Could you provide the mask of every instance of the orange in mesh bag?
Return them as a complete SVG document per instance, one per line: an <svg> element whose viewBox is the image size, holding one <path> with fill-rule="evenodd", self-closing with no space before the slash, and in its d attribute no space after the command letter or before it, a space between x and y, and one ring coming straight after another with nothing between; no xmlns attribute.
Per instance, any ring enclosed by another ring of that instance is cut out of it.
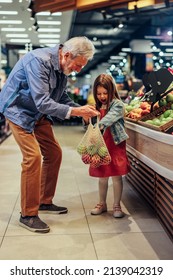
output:
<svg viewBox="0 0 173 280"><path fill-rule="evenodd" d="M97 117L97 123L94 125L92 125L91 120L90 118L89 124L87 130L84 135L77 147L77 151L81 156L82 161L86 164L90 164L90 166L96 168L100 166L101 165L106 165L110 163L111 159L110 155L102 135L100 131L98 123L99 123L99 119Z"/></svg>

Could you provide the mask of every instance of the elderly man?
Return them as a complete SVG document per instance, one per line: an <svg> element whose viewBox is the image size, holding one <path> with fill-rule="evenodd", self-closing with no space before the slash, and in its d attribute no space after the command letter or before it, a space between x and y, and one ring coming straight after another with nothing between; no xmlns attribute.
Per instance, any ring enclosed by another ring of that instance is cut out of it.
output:
<svg viewBox="0 0 173 280"><path fill-rule="evenodd" d="M94 106L84 105L86 106L80 106L72 101L66 93L67 78L73 71L80 72L81 70L94 55L94 47L91 41L85 37L74 37L64 43L52 48L39 48L28 53L16 63L7 80L0 94L0 112L4 114L9 123L11 130L16 141L19 146L23 156L21 178L21 214L19 224L29 230L35 232L47 233L50 229L48 225L39 218L38 211L62 214L68 211L66 207L57 206L53 204L53 198L55 193L62 156L62 151L60 146L54 136L52 128L51 116L56 117L63 120L72 116L91 117L99 115Z"/></svg>

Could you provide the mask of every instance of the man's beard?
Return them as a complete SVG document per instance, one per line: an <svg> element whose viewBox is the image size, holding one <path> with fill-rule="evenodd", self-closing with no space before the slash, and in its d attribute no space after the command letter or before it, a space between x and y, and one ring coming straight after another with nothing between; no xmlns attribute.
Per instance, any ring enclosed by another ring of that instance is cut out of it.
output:
<svg viewBox="0 0 173 280"><path fill-rule="evenodd" d="M67 76L68 76L73 72L68 69L66 69L62 72Z"/></svg>
<svg viewBox="0 0 173 280"><path fill-rule="evenodd" d="M70 64L71 63L67 63L64 68L63 71L64 74L68 76L74 71L72 69L71 70L69 66Z"/></svg>

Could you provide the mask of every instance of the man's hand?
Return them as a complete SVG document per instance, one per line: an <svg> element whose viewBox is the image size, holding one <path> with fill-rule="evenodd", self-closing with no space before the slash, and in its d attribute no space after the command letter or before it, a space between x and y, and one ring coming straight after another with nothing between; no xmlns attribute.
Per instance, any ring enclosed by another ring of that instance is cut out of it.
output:
<svg viewBox="0 0 173 280"><path fill-rule="evenodd" d="M98 112L95 108L95 106L89 105L83 105L85 106L77 107L73 107L71 111L71 116L79 116L84 118L85 119L96 116L100 115L99 110Z"/></svg>

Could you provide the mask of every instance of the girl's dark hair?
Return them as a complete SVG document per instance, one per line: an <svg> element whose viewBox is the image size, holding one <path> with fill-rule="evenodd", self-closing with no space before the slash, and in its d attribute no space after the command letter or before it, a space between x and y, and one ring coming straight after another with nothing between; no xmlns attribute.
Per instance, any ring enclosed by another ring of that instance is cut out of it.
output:
<svg viewBox="0 0 173 280"><path fill-rule="evenodd" d="M120 97L118 93L116 88L116 84L112 76L108 74L101 74L95 79L93 87L93 93L96 104L96 109L99 110L102 104L98 99L97 96L97 87L99 86L103 87L107 90L108 94L107 108L106 107L107 111L110 105L110 102L115 98L120 99Z"/></svg>

